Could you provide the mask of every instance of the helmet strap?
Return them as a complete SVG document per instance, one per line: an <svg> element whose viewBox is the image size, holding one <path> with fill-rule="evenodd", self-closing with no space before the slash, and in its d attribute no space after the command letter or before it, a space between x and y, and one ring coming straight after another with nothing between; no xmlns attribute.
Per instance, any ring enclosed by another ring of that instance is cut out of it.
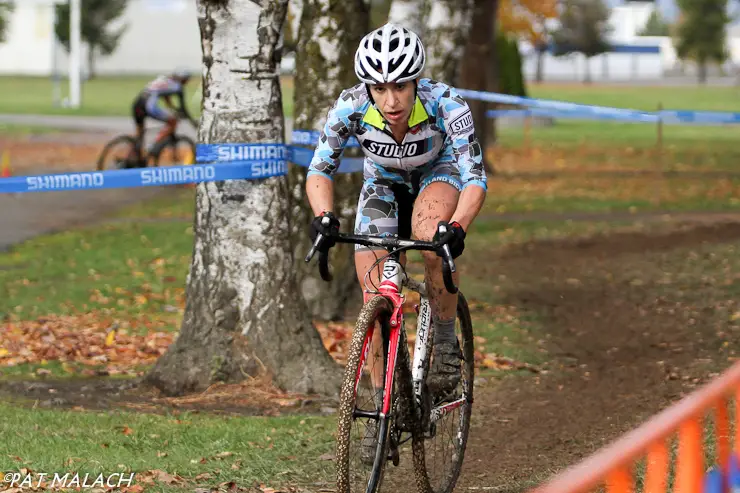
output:
<svg viewBox="0 0 740 493"><path fill-rule="evenodd" d="M375 102L371 92L370 85L371 84L365 83L366 90L370 101L373 106L375 106Z"/></svg>

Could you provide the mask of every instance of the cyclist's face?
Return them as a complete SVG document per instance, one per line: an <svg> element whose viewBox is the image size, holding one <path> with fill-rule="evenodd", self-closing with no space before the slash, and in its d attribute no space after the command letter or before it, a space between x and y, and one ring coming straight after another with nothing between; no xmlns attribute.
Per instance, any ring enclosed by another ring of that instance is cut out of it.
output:
<svg viewBox="0 0 740 493"><path fill-rule="evenodd" d="M399 83L390 83L371 85L370 88L371 93L377 107L391 125L407 123L411 113L414 104L415 94L413 81Z"/></svg>

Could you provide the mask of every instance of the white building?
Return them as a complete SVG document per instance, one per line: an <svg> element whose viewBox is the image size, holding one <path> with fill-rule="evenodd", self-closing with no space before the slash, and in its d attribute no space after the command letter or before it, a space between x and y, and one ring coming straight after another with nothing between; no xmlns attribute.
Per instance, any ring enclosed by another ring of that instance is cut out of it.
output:
<svg viewBox="0 0 740 493"><path fill-rule="evenodd" d="M587 63L592 80L597 81L607 79L611 81L649 79L659 79L679 74L693 75L697 72L692 63L683 64L678 60L672 39L668 37L644 37L637 35L644 27L656 6L650 3L628 2L612 8L609 23L611 28L610 43L617 45L659 47L659 53L609 53L591 58L589 62L580 53L558 58L546 53L543 62L543 74L545 80L583 80L586 71ZM736 25L728 28L728 48L731 56L724 66L726 73L733 74L736 66L740 65L740 28ZM524 58L523 67L525 78L531 80L535 78L538 57L527 42L520 42L520 49Z"/></svg>
<svg viewBox="0 0 740 493"><path fill-rule="evenodd" d="M127 10L117 24L128 26L114 54L109 57L97 56L96 61L96 71L100 74L155 74L181 65L199 72L202 66L201 57L200 36L194 0L129 0ZM53 73L55 63L63 75L68 72L67 56L62 46L55 46L53 7L48 0L16 0L16 8L10 19L6 42L0 45L0 74L48 76ZM83 44L83 70L87 69L87 47Z"/></svg>

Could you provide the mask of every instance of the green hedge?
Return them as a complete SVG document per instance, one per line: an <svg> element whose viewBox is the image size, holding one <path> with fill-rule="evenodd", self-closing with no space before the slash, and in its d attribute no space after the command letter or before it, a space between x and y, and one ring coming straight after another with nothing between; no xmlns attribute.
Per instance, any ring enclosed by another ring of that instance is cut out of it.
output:
<svg viewBox="0 0 740 493"><path fill-rule="evenodd" d="M527 96L526 89L526 84L523 76L522 67L522 60L516 40L498 31L496 35L496 46L498 63L499 85L499 91L502 93L525 97Z"/></svg>

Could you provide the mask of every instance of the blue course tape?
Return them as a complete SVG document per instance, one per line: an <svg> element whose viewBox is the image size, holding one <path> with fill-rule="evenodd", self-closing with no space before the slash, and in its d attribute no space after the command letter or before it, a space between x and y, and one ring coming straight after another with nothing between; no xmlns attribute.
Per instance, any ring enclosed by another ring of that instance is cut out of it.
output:
<svg viewBox="0 0 740 493"><path fill-rule="evenodd" d="M292 130L291 143L301 145L310 145L315 146L318 142L320 136L320 132L311 130ZM359 148L360 144L353 135L348 140L346 147L354 148L355 147Z"/></svg>
<svg viewBox="0 0 740 493"><path fill-rule="evenodd" d="M485 115L490 118L499 117L522 118L529 116L535 116L566 119L613 120L640 123L646 123L644 118L635 119L630 115L606 114L598 115L581 111L559 111L550 109L531 108L523 109L489 110ZM704 112L682 111L665 110L651 114L656 118L651 122L663 121L668 124L700 124L717 125L736 124L740 123L740 114L727 112Z"/></svg>
<svg viewBox="0 0 740 493"><path fill-rule="evenodd" d="M289 147L289 161L299 166L305 167L309 167L314 154L314 149L309 149L291 145ZM337 173L346 173L361 172L364 168L364 158L342 158Z"/></svg>
<svg viewBox="0 0 740 493"><path fill-rule="evenodd" d="M740 113L724 112L673 110L664 110L657 112L650 112L629 109L606 107L550 100L528 98L497 93L458 89L459 94L468 99L479 100L488 102L523 106L527 109L501 110L491 110L486 113L487 117L503 116L522 117L530 115L565 118L574 118L598 120L616 120L634 122L652 123L660 121L667 123L724 124L740 124Z"/></svg>
<svg viewBox="0 0 740 493"><path fill-rule="evenodd" d="M596 115L584 112L576 111L559 111L547 109L529 108L531 109L495 110L490 110L485 113L488 118L499 117L524 118L530 116L534 116L554 118L562 118L599 120L622 121L640 123L644 123L644 119L635 120L629 115L610 114L608 115Z"/></svg>
<svg viewBox="0 0 740 493"><path fill-rule="evenodd" d="M627 109L614 108L548 100L535 99L496 93L458 89L457 92L465 98L496 103L524 106L531 108L536 108L569 112L578 112L585 115L585 114L605 117L610 116L614 117L629 118L633 121L652 122L657 121L658 117L653 113Z"/></svg>
<svg viewBox="0 0 740 493"><path fill-rule="evenodd" d="M153 168L127 169L98 172L66 173L6 178L0 180L0 193L15 193L53 191L123 188L183 184L236 179L260 179L287 174L287 161L283 160L244 162L229 164L217 164L168 166Z"/></svg>

